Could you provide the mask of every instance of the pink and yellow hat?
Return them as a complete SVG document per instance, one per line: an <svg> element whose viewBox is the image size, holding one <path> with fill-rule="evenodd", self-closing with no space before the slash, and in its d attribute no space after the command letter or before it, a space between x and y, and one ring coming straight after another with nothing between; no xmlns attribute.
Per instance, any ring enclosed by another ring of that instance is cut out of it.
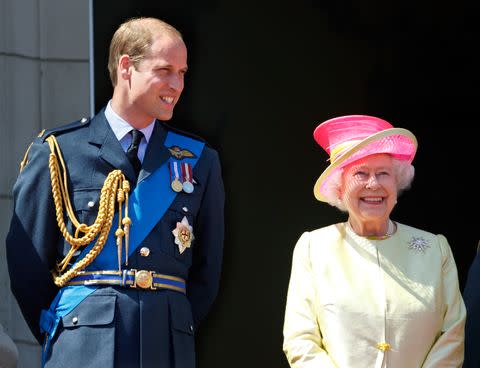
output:
<svg viewBox="0 0 480 368"><path fill-rule="evenodd" d="M417 147L417 141L412 132L402 128L396 128L383 119L365 115L350 115L333 118L322 123L314 130L314 139L330 156L330 164L319 177L314 187L314 195L318 201L329 202L325 195L327 182L335 171L357 160L369 155L381 153L387 153L400 160L413 161Z"/></svg>

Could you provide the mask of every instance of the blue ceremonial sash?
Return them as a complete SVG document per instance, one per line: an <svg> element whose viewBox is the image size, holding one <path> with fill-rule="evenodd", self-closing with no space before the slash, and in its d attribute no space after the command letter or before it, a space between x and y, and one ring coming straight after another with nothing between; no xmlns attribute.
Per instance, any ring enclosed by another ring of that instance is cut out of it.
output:
<svg viewBox="0 0 480 368"><path fill-rule="evenodd" d="M131 255L161 219L176 197L177 193L170 188L169 160L162 165L149 176L139 183L129 197L129 216L132 220L132 226L130 230L130 242L129 255ZM40 321L41 332L46 332L48 336L43 348L42 359L42 368L48 356L50 341L54 336L61 318L71 312L79 303L96 290L97 286L74 285L61 288L48 310L42 310ZM115 214L107 241L102 251L86 269L90 271L99 270L114 270L118 268L116 239L115 234L118 222L118 214ZM193 153L195 157L185 157L181 160L189 163L194 168L204 148L204 143L188 137L168 131L164 144L167 147L177 146L188 150ZM82 259L93 247L97 238L82 251L78 259Z"/></svg>

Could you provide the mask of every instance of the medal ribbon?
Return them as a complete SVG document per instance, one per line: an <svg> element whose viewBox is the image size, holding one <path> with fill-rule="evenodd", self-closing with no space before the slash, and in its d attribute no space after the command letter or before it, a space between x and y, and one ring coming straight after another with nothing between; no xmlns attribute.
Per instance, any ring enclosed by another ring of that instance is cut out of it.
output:
<svg viewBox="0 0 480 368"><path fill-rule="evenodd" d="M181 167L182 171L183 180L191 183L192 181L192 169L191 164L187 163L182 163Z"/></svg>
<svg viewBox="0 0 480 368"><path fill-rule="evenodd" d="M179 162L171 160L173 161L169 161L170 177L170 182L172 182L175 180L179 180L179 178L178 163Z"/></svg>

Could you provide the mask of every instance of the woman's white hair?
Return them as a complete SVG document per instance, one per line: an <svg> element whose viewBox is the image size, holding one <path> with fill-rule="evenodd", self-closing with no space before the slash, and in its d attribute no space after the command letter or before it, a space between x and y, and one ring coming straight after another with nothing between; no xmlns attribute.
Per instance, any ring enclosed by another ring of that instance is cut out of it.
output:
<svg viewBox="0 0 480 368"><path fill-rule="evenodd" d="M341 189L343 177L343 168L334 171L327 182L324 189L323 194L326 197L329 204L336 207L342 211L347 211L346 207L341 197ZM392 163L397 185L397 197L405 190L409 189L413 180L415 170L413 165L407 161L393 158Z"/></svg>

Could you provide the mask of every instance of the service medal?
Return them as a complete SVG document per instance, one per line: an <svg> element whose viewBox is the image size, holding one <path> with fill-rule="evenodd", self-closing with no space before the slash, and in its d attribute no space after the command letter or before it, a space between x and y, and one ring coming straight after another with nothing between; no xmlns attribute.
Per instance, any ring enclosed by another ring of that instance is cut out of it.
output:
<svg viewBox="0 0 480 368"><path fill-rule="evenodd" d="M174 179L171 183L171 188L176 192L181 192L183 188L183 186L179 179Z"/></svg>
<svg viewBox="0 0 480 368"><path fill-rule="evenodd" d="M193 178L192 177L192 168L191 164L187 163L182 163L181 166L182 175L183 183L183 191L186 193L191 193L194 191L194 187L192 183Z"/></svg>
<svg viewBox="0 0 480 368"><path fill-rule="evenodd" d="M175 161L170 161L169 164L170 175L171 187L176 193L181 192L183 188L180 179L180 175L178 167L179 162Z"/></svg>
<svg viewBox="0 0 480 368"><path fill-rule="evenodd" d="M182 186L184 192L189 193L189 194L193 192L194 191L194 187L192 183L188 181L185 181Z"/></svg>

